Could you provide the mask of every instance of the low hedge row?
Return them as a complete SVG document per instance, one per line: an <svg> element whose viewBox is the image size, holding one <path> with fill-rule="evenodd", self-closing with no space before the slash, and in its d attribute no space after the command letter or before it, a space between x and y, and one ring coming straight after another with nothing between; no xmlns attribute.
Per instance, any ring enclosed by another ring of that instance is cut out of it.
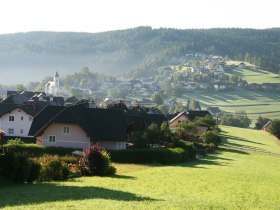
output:
<svg viewBox="0 0 280 210"><path fill-rule="evenodd" d="M113 150L109 151L111 158L112 162L125 163L155 163L153 162L164 164L172 164L176 163L185 162L192 159L195 159L195 156L191 155L189 151L187 149L179 148L150 148L148 149L135 149L117 150Z"/></svg>
<svg viewBox="0 0 280 210"><path fill-rule="evenodd" d="M9 145L5 144L7 145L3 145L4 150L6 150L14 152L24 152L29 154L33 156L40 156L44 154L57 155L68 155L75 150L76 150L75 148L71 148L55 147L47 147L39 146L35 144L31 144L13 145ZM81 149L76 149L79 150Z"/></svg>

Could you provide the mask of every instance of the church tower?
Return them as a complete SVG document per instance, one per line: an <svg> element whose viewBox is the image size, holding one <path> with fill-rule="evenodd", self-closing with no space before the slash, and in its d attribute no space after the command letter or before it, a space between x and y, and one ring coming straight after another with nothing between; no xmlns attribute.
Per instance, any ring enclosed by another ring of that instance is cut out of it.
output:
<svg viewBox="0 0 280 210"><path fill-rule="evenodd" d="M59 85L59 75L57 71L56 72L54 76L53 83L54 81L54 94L57 94L59 91L60 86Z"/></svg>

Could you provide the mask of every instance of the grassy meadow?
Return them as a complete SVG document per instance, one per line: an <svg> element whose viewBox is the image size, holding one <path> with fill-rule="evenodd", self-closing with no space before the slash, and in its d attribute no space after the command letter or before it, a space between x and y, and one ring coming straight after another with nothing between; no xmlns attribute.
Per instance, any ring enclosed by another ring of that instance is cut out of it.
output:
<svg viewBox="0 0 280 210"><path fill-rule="evenodd" d="M222 111L228 112L235 113L235 111L245 110L251 120L255 121L259 115L260 116L267 117L273 119L280 119L280 94L260 91L255 91L241 90L239 91L212 92L200 92L188 93L182 96L181 100L185 103L188 98L195 98L200 101L200 104L202 107L204 109L210 106L218 106Z"/></svg>
<svg viewBox="0 0 280 210"><path fill-rule="evenodd" d="M0 184L0 208L9 209L280 209L280 172L279 168L280 157L277 157L232 149L220 149L216 152L193 162L177 165L164 166L160 165L148 165L116 164L118 171L117 176L107 177L90 177L74 178L69 181L19 185L10 184L3 180ZM244 129L222 126L224 144L248 148L257 148L276 153L280 153L280 148L275 142L275 138L265 132L248 129Z"/></svg>
<svg viewBox="0 0 280 210"><path fill-rule="evenodd" d="M280 75L278 74L277 74L263 70L254 68L244 68L242 69L236 68L229 74L239 76L246 80L249 83L247 84L254 83L260 83L258 84L265 83L280 83Z"/></svg>

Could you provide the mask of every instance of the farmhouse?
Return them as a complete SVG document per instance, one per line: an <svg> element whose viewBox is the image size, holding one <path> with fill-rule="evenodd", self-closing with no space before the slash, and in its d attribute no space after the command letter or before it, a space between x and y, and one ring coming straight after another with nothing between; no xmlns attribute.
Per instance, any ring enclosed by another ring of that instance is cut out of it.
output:
<svg viewBox="0 0 280 210"><path fill-rule="evenodd" d="M181 112L172 119L170 120L169 125L170 128L175 128L179 123L183 123L187 121L192 121L197 117L203 117L207 115L212 115L207 111L195 111L187 110L189 111L185 111Z"/></svg>
<svg viewBox="0 0 280 210"><path fill-rule="evenodd" d="M133 122L129 121L123 110L102 109L96 108L88 108L88 104L79 104L77 105L64 107L60 106L47 106L35 117L30 129L29 135L36 137L38 145L47 146L79 148L83 148L88 146L92 143L98 143L106 149L126 149L126 142L128 126Z"/></svg>
<svg viewBox="0 0 280 210"><path fill-rule="evenodd" d="M0 130L3 130L6 134L6 136L21 137L33 137L29 135L28 135L31 124L33 120L33 117L43 109L43 106L41 106L37 104L32 103L32 104L19 105L15 104L9 104L1 103L0 106Z"/></svg>

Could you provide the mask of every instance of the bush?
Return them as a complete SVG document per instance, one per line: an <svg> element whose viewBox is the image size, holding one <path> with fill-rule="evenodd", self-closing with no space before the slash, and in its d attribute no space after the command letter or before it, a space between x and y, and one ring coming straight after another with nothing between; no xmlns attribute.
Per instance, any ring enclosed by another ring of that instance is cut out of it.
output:
<svg viewBox="0 0 280 210"><path fill-rule="evenodd" d="M40 170L40 165L34 162L28 158L25 154L19 153L7 153L5 156L3 168L5 174L7 178L17 183L23 183L27 182L30 183L34 181L38 178L39 172L38 174L38 170Z"/></svg>
<svg viewBox="0 0 280 210"><path fill-rule="evenodd" d="M218 146L221 142L221 137L215 132L211 131L207 131L207 132L200 136L200 140L205 143L212 143L216 146Z"/></svg>
<svg viewBox="0 0 280 210"><path fill-rule="evenodd" d="M262 129L263 126L270 121L272 121L268 118L264 118L260 116L257 118L257 122L255 124L255 129Z"/></svg>
<svg viewBox="0 0 280 210"><path fill-rule="evenodd" d="M239 111L238 113L237 111L235 115L229 114L223 114L221 117L220 124L225 125L238 127L247 128L250 126L251 121L248 117L245 111Z"/></svg>
<svg viewBox="0 0 280 210"><path fill-rule="evenodd" d="M32 156L41 156L45 154L54 155L71 155L71 152L78 149L72 148L54 147L45 147L34 144L5 144L4 143L3 148L12 152L23 152L27 153Z"/></svg>
<svg viewBox="0 0 280 210"><path fill-rule="evenodd" d="M179 140L176 146L180 147L188 151L189 157L190 159L194 159L196 156L196 149L193 142L186 141L182 140Z"/></svg>
<svg viewBox="0 0 280 210"><path fill-rule="evenodd" d="M280 138L280 120L278 119L272 121L270 126L269 127L270 132L276 136L276 137Z"/></svg>
<svg viewBox="0 0 280 210"><path fill-rule="evenodd" d="M213 128L216 124L216 120L210 115L207 115L203 117L196 117L194 121L194 123L196 126L200 126L207 127L209 130L212 126Z"/></svg>
<svg viewBox="0 0 280 210"><path fill-rule="evenodd" d="M39 158L35 158L34 160L41 165L40 175L39 177L39 181L43 181L62 180L67 180L70 172L68 165L58 156L56 155L45 155Z"/></svg>
<svg viewBox="0 0 280 210"><path fill-rule="evenodd" d="M29 166L30 170L29 172L29 176L28 176L26 181L29 183L31 183L37 180L38 180L38 179L40 175L41 165L35 161L31 159L29 161Z"/></svg>
<svg viewBox="0 0 280 210"><path fill-rule="evenodd" d="M84 149L84 155L80 158L80 162L81 172L84 175L90 175L88 176L96 175L100 176L107 175L111 175L115 173L116 169L114 170L112 164L111 166L111 161L109 153L107 151L97 144L93 145L89 147Z"/></svg>
<svg viewBox="0 0 280 210"><path fill-rule="evenodd" d="M10 147L14 147L19 146L24 144L24 142L19 138L14 138L16 139L12 139L8 140L6 145L8 145Z"/></svg>
<svg viewBox="0 0 280 210"><path fill-rule="evenodd" d="M143 163L141 164L150 163L173 164L176 163L185 162L189 160L194 158L191 152L186 149L180 148L150 148L148 149L138 149L118 150L114 150L110 151L111 157L113 162L126 163Z"/></svg>

